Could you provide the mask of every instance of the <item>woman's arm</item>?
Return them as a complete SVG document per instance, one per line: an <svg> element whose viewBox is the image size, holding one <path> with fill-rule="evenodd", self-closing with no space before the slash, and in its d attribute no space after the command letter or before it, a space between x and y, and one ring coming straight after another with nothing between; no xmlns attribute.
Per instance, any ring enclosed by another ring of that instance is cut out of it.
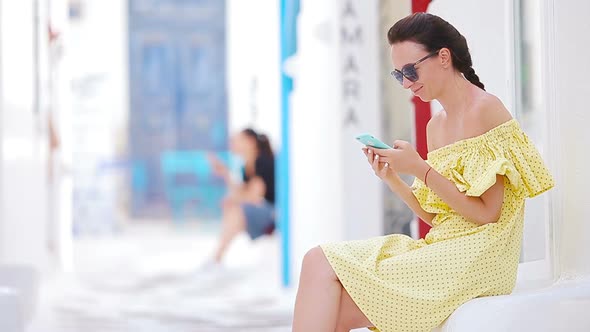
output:
<svg viewBox="0 0 590 332"><path fill-rule="evenodd" d="M499 218L503 201L503 197L504 185L503 176L497 175L495 184L479 197L470 197L459 191L454 183L437 172L419 156L410 143L403 141L396 141L394 144L394 149L376 150L380 157L373 158L384 168L392 168L397 172L409 174L414 176L426 183L428 187L434 191L437 195L455 211L470 221L481 225L489 223L496 222ZM389 185L420 217L422 214L421 208L412 208L418 203L413 201L408 195L413 194L399 184Z"/></svg>
<svg viewBox="0 0 590 332"><path fill-rule="evenodd" d="M230 172L228 168L216 155L212 153L208 153L207 158L215 175L223 179L226 184L230 187L234 187L236 183L232 180Z"/></svg>
<svg viewBox="0 0 590 332"><path fill-rule="evenodd" d="M408 186L401 179L397 180L396 171L412 175L420 179L454 210L470 221L481 225L498 221L500 216L503 199L503 191L504 187L503 176L497 175L495 184L479 197L470 197L459 191L455 184L431 168L414 150L410 143L403 141L395 141L395 149L376 150L378 154L373 159L373 169L389 186L391 190L398 194L413 211L424 220L430 223L435 215L424 211ZM387 176L385 172L391 172L395 176ZM368 158L373 153L369 149Z"/></svg>
<svg viewBox="0 0 590 332"><path fill-rule="evenodd" d="M444 201L453 209L469 221L482 225L484 224L496 222L500 217L503 200L504 184L504 177L500 175L496 175L496 183L479 197L470 197L459 191L454 183L437 172L432 168L428 173L427 178L422 177L421 179L426 181L427 185ZM430 166L425 163L421 168L423 174L426 174Z"/></svg>
<svg viewBox="0 0 590 332"><path fill-rule="evenodd" d="M402 181L403 184L387 183L391 191L397 194L412 211L420 218L429 225L432 226L432 221L437 214L426 212L421 206L417 199L414 195L412 189L406 183Z"/></svg>
<svg viewBox="0 0 590 332"><path fill-rule="evenodd" d="M379 155L375 155L371 149L363 148L363 150L376 175L380 178L387 184L391 191L398 195L411 210L423 220L427 223L432 226L432 221L435 216L435 214L427 212L422 208L413 193L411 189L398 175L393 169L386 167L384 163L379 162Z"/></svg>
<svg viewBox="0 0 590 332"><path fill-rule="evenodd" d="M259 176L255 176L248 181L245 185L245 187L242 193L241 199L246 202L257 204L265 200L264 199L266 191L266 187L264 182Z"/></svg>
<svg viewBox="0 0 590 332"><path fill-rule="evenodd" d="M262 203L265 199L265 196L267 192L267 183L271 183L273 178L271 175L273 171L274 163L274 159L263 158L261 159L257 159L254 166L254 173L247 182L243 183L239 198L242 202L246 202L256 204Z"/></svg>

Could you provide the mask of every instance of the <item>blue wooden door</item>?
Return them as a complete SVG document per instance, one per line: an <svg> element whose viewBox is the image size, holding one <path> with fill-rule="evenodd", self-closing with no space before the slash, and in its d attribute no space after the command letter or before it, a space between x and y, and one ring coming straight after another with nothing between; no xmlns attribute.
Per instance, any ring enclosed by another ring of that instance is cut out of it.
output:
<svg viewBox="0 0 590 332"><path fill-rule="evenodd" d="M162 157L166 152L194 150L223 151L227 149L227 118L225 44L225 0L129 0L129 54L130 86L129 151L132 164L131 191L132 195L131 206L132 215L136 217L164 217L170 215L170 208L165 187L165 180L161 167ZM222 187L222 183L211 181L205 185Z"/></svg>

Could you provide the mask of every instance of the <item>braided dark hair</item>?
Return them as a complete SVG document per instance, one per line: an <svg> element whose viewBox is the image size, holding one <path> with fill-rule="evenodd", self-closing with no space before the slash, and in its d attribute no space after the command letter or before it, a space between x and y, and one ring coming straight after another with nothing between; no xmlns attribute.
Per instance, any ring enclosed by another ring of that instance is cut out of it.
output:
<svg viewBox="0 0 590 332"><path fill-rule="evenodd" d="M412 41L420 44L424 46L428 52L432 52L442 48L448 48L451 54L453 67L464 75L466 79L483 90L485 90L484 85L480 80L472 66L472 61L468 46L465 37L459 33L455 27L443 19L435 15L427 13L415 13L402 19L393 25L389 30L387 36L390 45L400 42L407 41Z"/></svg>

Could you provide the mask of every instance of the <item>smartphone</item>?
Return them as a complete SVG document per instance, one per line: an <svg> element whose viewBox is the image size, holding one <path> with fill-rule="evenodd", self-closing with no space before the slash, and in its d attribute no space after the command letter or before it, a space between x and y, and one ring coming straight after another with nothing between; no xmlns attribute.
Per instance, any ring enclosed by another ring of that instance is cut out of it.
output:
<svg viewBox="0 0 590 332"><path fill-rule="evenodd" d="M383 149L391 149L392 147L384 143L370 134L361 134L357 136L356 135L356 139L363 144L374 148Z"/></svg>

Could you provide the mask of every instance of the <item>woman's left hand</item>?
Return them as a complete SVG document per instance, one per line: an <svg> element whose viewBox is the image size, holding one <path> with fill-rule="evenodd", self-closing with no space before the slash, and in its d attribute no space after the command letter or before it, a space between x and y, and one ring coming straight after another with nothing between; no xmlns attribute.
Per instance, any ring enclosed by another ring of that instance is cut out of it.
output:
<svg viewBox="0 0 590 332"><path fill-rule="evenodd" d="M416 151L410 143L400 140L396 140L393 145L393 149L373 149L380 157L380 162L387 162L390 168L399 173L409 174L417 177L422 176L424 172L429 167Z"/></svg>

